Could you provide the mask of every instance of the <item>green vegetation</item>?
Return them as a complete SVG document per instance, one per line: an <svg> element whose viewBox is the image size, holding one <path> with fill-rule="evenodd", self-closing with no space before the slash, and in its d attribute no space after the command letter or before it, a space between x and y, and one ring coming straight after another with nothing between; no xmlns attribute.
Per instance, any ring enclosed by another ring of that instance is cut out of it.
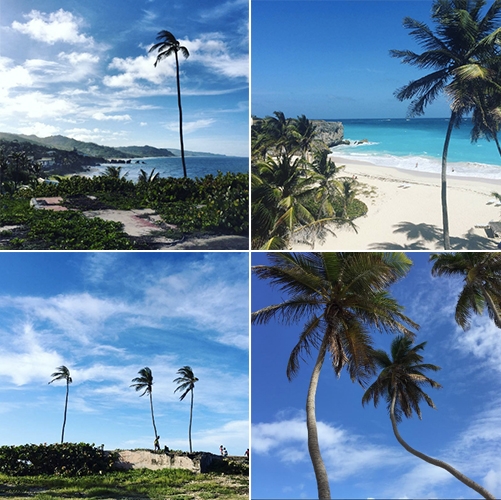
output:
<svg viewBox="0 0 501 500"><path fill-rule="evenodd" d="M0 225L21 225L20 229L14 230L15 237L2 247L6 249L90 249L94 250L137 249L148 248L148 243L136 241L123 232L121 223L86 217L79 210L110 208L121 210L151 208L157 212L165 222L177 226L174 234L176 238L188 233L246 235L248 231L248 175L230 173L206 176L200 179L179 179L148 176L136 183L120 176L119 168L111 166L109 174L91 178L75 176L59 179L59 184L37 184L0 197ZM65 212L54 212L30 209L29 203L30 197L62 196L64 205L72 210ZM96 197L97 201L91 201L88 196Z"/></svg>
<svg viewBox="0 0 501 500"><path fill-rule="evenodd" d="M195 474L187 470L175 469L167 469L155 471L140 469L141 470L120 471L103 474L69 478L57 476L16 477L0 474L0 496L11 498L34 498L40 500L71 499L76 498L126 498L187 500L204 499L235 500L249 499L248 477L240 475L223 475L215 473Z"/></svg>
<svg viewBox="0 0 501 500"><path fill-rule="evenodd" d="M281 249L290 247L296 242L305 242L313 245L317 238L322 239L329 233L334 234L335 227L348 226L357 229L353 221L367 212L367 206L356 197L359 190L359 185L355 178L338 176L343 167L337 167L333 161L328 158L329 151L322 146L319 150L315 140L315 126L303 115L296 119L286 118L282 112L275 111L274 116L268 116L263 119L255 119L252 128L252 249Z"/></svg>
<svg viewBox="0 0 501 500"><path fill-rule="evenodd" d="M63 444L39 445L30 444L18 446L0 446L0 473L15 476L36 476L41 475L74 476L82 476L96 473L101 474L112 470L117 457L115 453L105 452L102 447L97 448L93 445L84 443L61 443Z"/></svg>

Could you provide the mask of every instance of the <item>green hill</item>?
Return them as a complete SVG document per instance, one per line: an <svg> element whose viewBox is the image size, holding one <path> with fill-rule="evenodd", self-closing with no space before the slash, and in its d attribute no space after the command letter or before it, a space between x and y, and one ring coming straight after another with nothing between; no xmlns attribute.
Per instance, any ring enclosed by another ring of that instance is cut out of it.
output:
<svg viewBox="0 0 501 500"><path fill-rule="evenodd" d="M42 138L32 135L15 134L0 132L0 140L26 142L60 150L77 152L86 156L97 157L106 159L117 158L165 157L180 156L180 150L174 149L158 148L146 145L144 146L132 146L114 147L104 146L89 142L80 141L59 135ZM185 151L185 156L213 156L211 153L201 152ZM222 155L214 155L215 156L224 156Z"/></svg>

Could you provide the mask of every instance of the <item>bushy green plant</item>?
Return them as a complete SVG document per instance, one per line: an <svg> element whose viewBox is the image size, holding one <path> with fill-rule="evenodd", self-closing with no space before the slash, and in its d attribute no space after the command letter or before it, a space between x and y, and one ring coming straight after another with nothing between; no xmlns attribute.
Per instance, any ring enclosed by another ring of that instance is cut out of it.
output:
<svg viewBox="0 0 501 500"><path fill-rule="evenodd" d="M94 444L78 443L62 443L64 444L39 445L29 444L18 446L0 446L0 473L16 476L57 475L68 476L79 476L104 473L113 470L113 466L117 458L117 454L112 452L105 452L102 447L97 448Z"/></svg>

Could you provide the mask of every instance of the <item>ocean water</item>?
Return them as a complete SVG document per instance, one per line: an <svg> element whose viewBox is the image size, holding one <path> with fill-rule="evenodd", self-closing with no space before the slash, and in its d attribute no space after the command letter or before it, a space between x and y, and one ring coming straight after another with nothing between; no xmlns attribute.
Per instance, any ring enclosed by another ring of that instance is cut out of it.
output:
<svg viewBox="0 0 501 500"><path fill-rule="evenodd" d="M394 167L413 170L417 167L419 171L440 173L443 146L448 124L448 118L439 119L431 118L417 118L415 119L354 119L342 120L345 139L352 141L351 145L332 148L333 153L341 158L365 161L382 166ZM456 175L484 178L501 179L501 159L494 141L480 140L476 143L471 143L470 136L472 126L470 119L464 119L460 128L453 128L448 155L449 173L453 168ZM367 139L369 143L358 145L352 142Z"/></svg>
<svg viewBox="0 0 501 500"><path fill-rule="evenodd" d="M148 175L154 168L156 173L158 172L160 177L174 177L178 178L183 176L183 171L181 158L177 157L157 157L155 158L148 158L132 159L130 164L105 164L95 167L90 167L90 169L85 175L92 177L103 174L108 166L117 166L121 167L121 175L127 174L127 179L137 181L141 169L145 171ZM249 172L249 159L245 157L219 156L199 156L195 157L186 157L186 166L188 178L200 178L210 174L217 175L218 171L222 172L243 173Z"/></svg>

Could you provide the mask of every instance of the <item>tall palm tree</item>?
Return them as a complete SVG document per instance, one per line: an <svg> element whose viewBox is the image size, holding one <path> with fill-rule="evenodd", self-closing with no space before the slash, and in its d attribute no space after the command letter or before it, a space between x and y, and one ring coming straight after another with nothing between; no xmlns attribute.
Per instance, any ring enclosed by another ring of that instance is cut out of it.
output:
<svg viewBox="0 0 501 500"><path fill-rule="evenodd" d="M179 377L174 380L174 384L175 383L179 384L174 392L180 391L184 391L180 397L181 402L190 391L191 395L190 416L189 427L189 441L190 453L192 453L192 444L191 433L192 425L193 403L193 393L195 384L199 379L195 377L192 370L190 366L184 366L177 371Z"/></svg>
<svg viewBox="0 0 501 500"><path fill-rule="evenodd" d="M294 119L291 124L293 136L296 138L297 144L303 158L306 159L307 154L310 150L315 137L316 127L307 117L303 114Z"/></svg>
<svg viewBox="0 0 501 500"><path fill-rule="evenodd" d="M339 253L324 252L320 253L273 253L269 254L270 265L253 266L253 271L258 278L270 280L271 286L277 287L288 296L282 303L268 306L251 314L253 323L262 324L276 318L287 325L302 322L302 330L289 358L286 373L290 381L297 373L304 355L311 355L314 350L318 351L310 380L306 403L308 447L316 478L319 498L330 499L330 488L326 469L321 454L318 440L315 407L316 390L326 354L330 354L335 373L338 377L345 366L352 381L357 380L362 383L373 371L371 328L388 332L399 332L412 337L413 333L407 327L417 328L416 324L403 313L403 309L387 291L388 287L406 275L412 263L402 252L390 253L359 253L355 252Z"/></svg>
<svg viewBox="0 0 501 500"><path fill-rule="evenodd" d="M155 440L159 438L156 427L155 423L153 407L152 396L153 376L150 367L146 367L141 369L138 373L141 376L132 379L133 384L129 387L134 387L136 391L145 391L139 396L141 397L147 394L149 395L152 420L154 431L155 436Z"/></svg>
<svg viewBox="0 0 501 500"><path fill-rule="evenodd" d="M408 84L397 90L396 97L400 100L413 99L409 108L409 116L423 115L425 106L430 103L444 90L451 101L451 112L442 154L441 191L444 249L450 250L450 243L447 200L447 158L450 139L453 127L460 125L462 117L478 105L478 96L486 85L493 86L491 66L493 58L499 54L499 20L501 16L501 0L495 0L482 18L481 11L487 0L434 0L432 7L432 18L436 25L436 33L425 24L408 17L404 19L403 24L420 45L427 49L423 53L418 54L409 50L393 50L389 53L394 57L401 58L403 63L411 64L424 69L434 69L431 73Z"/></svg>
<svg viewBox="0 0 501 500"><path fill-rule="evenodd" d="M424 349L426 342L412 346L412 341L404 336L397 336L391 344L391 359L384 350L373 351L374 360L381 371L377 379L365 392L362 399L363 406L372 400L376 408L381 397L386 399L394 434L399 443L410 453L430 464L443 468L463 483L487 499L495 499L488 491L447 463L424 454L416 450L406 443L399 433L397 423L401 421L403 415L409 419L414 411L421 420L422 416L419 405L423 399L432 408L436 408L432 400L420 387L426 384L433 388L441 388L440 384L423 373L428 370L437 371L441 368L432 364L423 363L423 357L419 352Z"/></svg>
<svg viewBox="0 0 501 500"><path fill-rule="evenodd" d="M464 287L459 294L455 315L456 322L465 330L469 328L473 314L482 314L486 306L489 316L499 329L501 326L501 254L497 252L460 252L456 253L431 254L430 260L434 262L432 269L432 276L463 276Z"/></svg>
<svg viewBox="0 0 501 500"><path fill-rule="evenodd" d="M63 365L56 369L57 371L50 376L54 378L47 384L50 384L58 380L66 380L66 396L65 401L64 416L62 430L61 441L61 445L64 441L64 435L67 415L67 411L69 391L69 386L72 382L72 378L71 378L69 369Z"/></svg>
<svg viewBox="0 0 501 500"><path fill-rule="evenodd" d="M158 54L154 65L156 66L161 60L174 54L176 63L176 71L177 93L178 98L179 120L180 146L184 177L187 178L187 173L185 159L183 134L182 121L181 91L180 86L180 81L179 62L178 51L182 54L185 59L190 56L188 49L180 44L180 43L172 33L166 30L163 30L158 33L157 40L162 40L161 42L157 43L150 48L149 53L158 49Z"/></svg>

